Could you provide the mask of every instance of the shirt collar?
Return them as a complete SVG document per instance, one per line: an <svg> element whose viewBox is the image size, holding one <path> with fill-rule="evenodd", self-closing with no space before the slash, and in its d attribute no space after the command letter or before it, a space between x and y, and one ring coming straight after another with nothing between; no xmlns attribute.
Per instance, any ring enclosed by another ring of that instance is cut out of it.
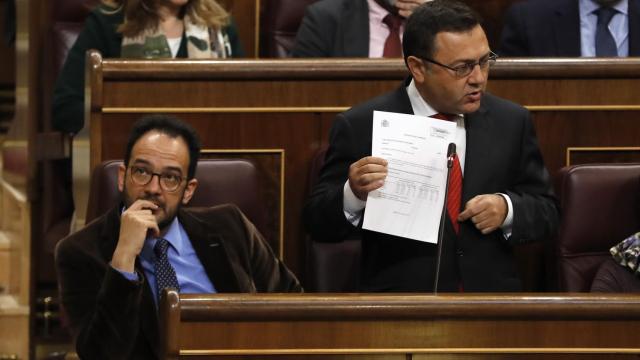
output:
<svg viewBox="0 0 640 360"><path fill-rule="evenodd" d="M580 7L582 14L593 14L594 11L598 10L601 6L593 0L580 0ZM628 13L628 0L623 0L618 3L612 7L620 13L627 15Z"/></svg>
<svg viewBox="0 0 640 360"><path fill-rule="evenodd" d="M415 84L415 80L413 78L410 83L407 87L407 93L411 103L413 109L414 115L430 117L438 113L440 113L430 106L420 94ZM462 114L456 114L457 119L463 118Z"/></svg>

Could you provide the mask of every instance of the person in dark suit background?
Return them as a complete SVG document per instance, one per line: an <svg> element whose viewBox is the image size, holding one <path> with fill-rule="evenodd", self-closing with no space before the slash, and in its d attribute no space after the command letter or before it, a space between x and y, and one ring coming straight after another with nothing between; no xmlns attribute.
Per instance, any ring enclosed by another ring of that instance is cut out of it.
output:
<svg viewBox="0 0 640 360"><path fill-rule="evenodd" d="M118 183L123 202L76 233L62 240L56 248L56 262L62 305L66 311L78 355L87 359L159 359L159 343L157 308L161 292L166 286L177 289L182 293L243 292L298 292L302 290L297 279L274 254L262 236L235 206L225 205L200 209L183 209L193 195L198 184L194 176L200 149L199 142L192 128L172 117L153 115L136 122L128 141L124 165L119 168Z"/></svg>
<svg viewBox="0 0 640 360"><path fill-rule="evenodd" d="M513 255L513 245L545 239L555 232L558 222L558 211L528 111L521 106L485 93L490 63L495 59L476 13L463 3L451 0L434 0L417 8L407 21L403 44L405 60L412 77L408 79L396 90L354 107L336 118L331 130L329 148L318 181L305 206L304 219L307 230L317 241L340 241L358 232L362 238L361 291L433 291L436 263L436 245L360 229L368 193L383 186L387 171L387 161L371 156L373 110L429 116L444 115L457 122L456 143L463 175L459 216L446 217L442 261L438 291L519 291L521 286Z"/></svg>
<svg viewBox="0 0 640 360"><path fill-rule="evenodd" d="M505 15L505 23L501 37L501 45L498 53L502 56L525 57L547 57L640 56L640 0L529 0L513 4ZM601 15L601 21L607 22L599 35L598 20ZM605 10L599 16L601 7Z"/></svg>
<svg viewBox="0 0 640 360"><path fill-rule="evenodd" d="M297 57L401 57L401 36L405 18L409 16L415 7L429 0L321 0L308 6L297 34L292 56Z"/></svg>

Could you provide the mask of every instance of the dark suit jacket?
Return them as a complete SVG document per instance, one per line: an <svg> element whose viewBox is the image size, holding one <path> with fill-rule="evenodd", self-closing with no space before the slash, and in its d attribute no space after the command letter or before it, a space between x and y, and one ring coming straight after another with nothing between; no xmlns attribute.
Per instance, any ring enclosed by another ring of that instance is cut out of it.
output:
<svg viewBox="0 0 640 360"><path fill-rule="evenodd" d="M476 195L491 193L506 193L512 200L514 214L512 236L506 241L501 230L483 236L469 221L460 224L460 235L456 236L447 217L439 286L439 291L458 291L458 281L462 280L465 291L516 291L521 289L521 283L513 260L512 245L546 238L555 231L558 221L558 212L529 115L525 109L508 101L486 94L478 111L465 118L467 142L463 186L463 204ZM372 118L374 110L413 114L404 83L399 89L357 106L338 116L331 130L329 147L319 181L305 207L305 226L317 241L339 241L360 231L362 238L362 289L368 291L433 291L436 249L435 245L356 228L346 220L343 211L343 186L348 177L349 164L371 154Z"/></svg>
<svg viewBox="0 0 640 360"><path fill-rule="evenodd" d="M501 37L501 44L498 54L502 56L523 57L581 57L580 21L578 0L530 0L513 4L505 16L505 23ZM629 56L640 56L640 0L629 0Z"/></svg>
<svg viewBox="0 0 640 360"><path fill-rule="evenodd" d="M75 341L78 355L84 359L159 359L158 320L152 293L140 264L136 261L136 270L141 278L139 282L128 281L109 265L113 253L117 244L120 226L120 208L115 208L79 231L62 240L56 248L56 260L62 304L68 316L69 325ZM300 292L301 287L294 275L279 261L255 228L234 205L222 205L213 208L179 210L178 217L191 241L194 248L215 288L220 292Z"/></svg>
<svg viewBox="0 0 640 360"><path fill-rule="evenodd" d="M298 57L369 57L369 21L367 0L321 0L308 6L296 37L296 41L291 56Z"/></svg>

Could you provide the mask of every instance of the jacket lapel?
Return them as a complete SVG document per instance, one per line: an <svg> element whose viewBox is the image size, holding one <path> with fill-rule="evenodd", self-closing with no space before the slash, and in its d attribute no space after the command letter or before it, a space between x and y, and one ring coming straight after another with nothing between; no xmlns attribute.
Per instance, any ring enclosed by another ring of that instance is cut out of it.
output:
<svg viewBox="0 0 640 360"><path fill-rule="evenodd" d="M344 28L342 43L342 48L343 56L348 57L368 57L369 53L369 28L368 7L367 0L345 0L343 9L341 23Z"/></svg>
<svg viewBox="0 0 640 360"><path fill-rule="evenodd" d="M465 162L463 175L462 204L464 204L475 194L481 193L478 187L485 182L483 178L487 176L484 168L491 155L490 150L492 147L491 141L495 141L490 135L491 120L485 107L481 106L479 110L474 113L465 116L466 141Z"/></svg>
<svg viewBox="0 0 640 360"><path fill-rule="evenodd" d="M640 56L640 0L629 0L628 6L629 18L628 17L629 35L628 41L629 47L629 56Z"/></svg>
<svg viewBox="0 0 640 360"><path fill-rule="evenodd" d="M188 235L191 242L205 270L217 292L228 293L240 292L239 284L229 260L225 249L223 236L213 227L197 218L187 210L181 209L178 215L180 221Z"/></svg>
<svg viewBox="0 0 640 360"><path fill-rule="evenodd" d="M143 270L138 259L136 259L136 270L143 279L143 292L140 310L141 310L140 319L142 330L157 358L160 358L159 347L158 319L156 307L151 290ZM120 212L123 204L119 204L107 213L107 217L102 232L100 244L100 250L107 264L111 261L113 253L118 241L120 225Z"/></svg>
<svg viewBox="0 0 640 360"><path fill-rule="evenodd" d="M558 56L573 57L577 57L581 56L581 47L579 9L578 1L570 0L560 1L557 7L553 19L553 24L556 44L556 51Z"/></svg>

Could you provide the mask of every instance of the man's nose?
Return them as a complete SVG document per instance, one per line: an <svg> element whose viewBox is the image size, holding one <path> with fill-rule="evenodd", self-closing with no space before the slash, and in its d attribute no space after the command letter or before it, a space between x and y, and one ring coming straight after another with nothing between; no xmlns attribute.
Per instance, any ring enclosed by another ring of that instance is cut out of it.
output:
<svg viewBox="0 0 640 360"><path fill-rule="evenodd" d="M473 68L472 72L469 74L468 81L471 84L481 84L485 82L486 82L488 75L488 69L484 70L482 68L479 64L476 64Z"/></svg>
<svg viewBox="0 0 640 360"><path fill-rule="evenodd" d="M157 193L161 192L160 177L160 176L156 174L152 174L152 177L148 184L145 187L145 191L153 193Z"/></svg>

